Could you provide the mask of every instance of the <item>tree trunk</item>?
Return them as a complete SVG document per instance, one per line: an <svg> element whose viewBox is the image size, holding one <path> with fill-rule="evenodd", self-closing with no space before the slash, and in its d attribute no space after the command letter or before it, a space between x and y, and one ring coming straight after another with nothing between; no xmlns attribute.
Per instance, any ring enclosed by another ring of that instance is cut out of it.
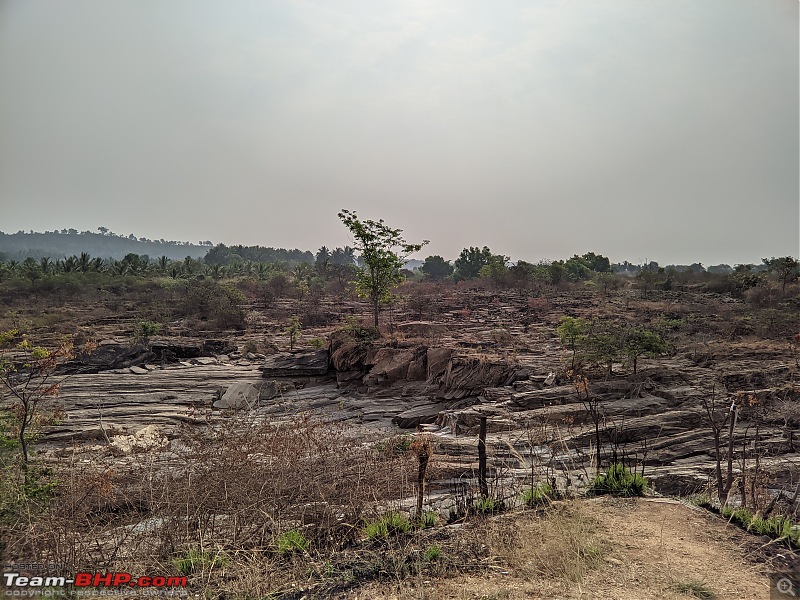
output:
<svg viewBox="0 0 800 600"><path fill-rule="evenodd" d="M479 466L479 485L482 498L488 497L487 470L486 442L487 426L487 416L481 416L480 421L479 440L478 444Z"/></svg>
<svg viewBox="0 0 800 600"><path fill-rule="evenodd" d="M376 328L378 328L379 322L379 302L377 299L373 301L373 306L374 326Z"/></svg>
<svg viewBox="0 0 800 600"><path fill-rule="evenodd" d="M416 517L421 523L423 516L423 504L425 488L425 479L426 471L430 457L429 444L426 442L423 446L418 456L419 461L418 478L418 487L417 504Z"/></svg>

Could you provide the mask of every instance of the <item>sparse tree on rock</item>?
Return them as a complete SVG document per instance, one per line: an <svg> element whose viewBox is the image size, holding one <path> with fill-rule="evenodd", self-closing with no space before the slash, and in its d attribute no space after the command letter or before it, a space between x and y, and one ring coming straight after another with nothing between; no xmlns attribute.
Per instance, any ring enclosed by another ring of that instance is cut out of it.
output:
<svg viewBox="0 0 800 600"><path fill-rule="evenodd" d="M373 307L374 325L378 326L380 305L388 300L392 289L403 281L401 270L409 254L420 250L428 241L417 244L408 243L401 236L402 230L388 227L383 221L360 220L355 212L343 209L338 215L355 239L355 248L360 252L365 265L357 271L356 288L359 296L369 299Z"/></svg>

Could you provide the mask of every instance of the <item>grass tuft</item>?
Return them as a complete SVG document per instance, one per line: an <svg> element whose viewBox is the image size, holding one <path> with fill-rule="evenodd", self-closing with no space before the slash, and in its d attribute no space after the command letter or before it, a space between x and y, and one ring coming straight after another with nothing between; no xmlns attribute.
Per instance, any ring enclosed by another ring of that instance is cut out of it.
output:
<svg viewBox="0 0 800 600"><path fill-rule="evenodd" d="M647 479L641 475L632 472L622 464L616 463L606 468L606 471L598 474L594 479L590 485L588 491L589 495L604 495L609 494L619 496L642 496L649 485Z"/></svg>
<svg viewBox="0 0 800 600"><path fill-rule="evenodd" d="M715 595L705 582L694 580L674 584L673 588L676 592L702 599L713 599Z"/></svg>
<svg viewBox="0 0 800 600"><path fill-rule="evenodd" d="M311 543L300 530L293 529L282 533L277 538L275 543L278 553L285 555L296 553L305 553Z"/></svg>

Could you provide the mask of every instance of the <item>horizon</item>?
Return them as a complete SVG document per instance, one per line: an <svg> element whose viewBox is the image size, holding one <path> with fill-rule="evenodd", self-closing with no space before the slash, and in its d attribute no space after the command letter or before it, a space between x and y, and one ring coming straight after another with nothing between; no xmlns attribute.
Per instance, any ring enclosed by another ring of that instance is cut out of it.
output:
<svg viewBox="0 0 800 600"><path fill-rule="evenodd" d="M281 247L347 246L352 241L335 214L344 207L403 230L408 241L432 240L424 252L454 258L463 247L487 245L495 253L532 261L596 252L619 262L656 260L661 264L740 264L771 256L800 256L800 8L797 2L607 0L589 4L512 1L501 6L457 2L372 4L234 0L223 5L206 0L150 4L134 2L9 0L0 5L0 228L14 230L77 228L88 220L116 231L148 232L157 237Z"/></svg>
<svg viewBox="0 0 800 600"><path fill-rule="evenodd" d="M211 248L223 243L226 247L237 246L257 246L279 248L290 250L308 251L315 255L322 245L332 250L336 247L325 244L315 247L304 248L299 246L273 246L269 244L244 244L236 242L229 243L210 240L193 241L164 238L151 238L146 235L139 235L134 232L130 232L126 234L115 232L109 228L107 234L99 231L74 227L77 233L65 235L81 235L86 233L125 240L140 243L161 243L168 244L172 243L185 244L201 248ZM774 258L775 255L761 257L757 260L742 263L724 261L717 263L708 263L698 260L683 263L665 262L652 257L648 257L638 261L624 258L618 260L612 256L607 256L612 264L621 264L628 263L635 266L643 266L654 260L660 267L675 266L690 266L694 264L699 264L706 268L725 265L732 267L739 264L761 265L766 258ZM568 259L575 255L581 256L593 250L588 250L584 252L574 252L568 256L545 258L508 257L511 263L522 261L534 264L541 262L549 262ZM417 261L424 262L425 258L434 254L421 251L409 256L407 262ZM32 233L41 235L51 233L63 235L62 231L69 228L58 228L54 230L39 231L33 230ZM19 230L15 232L6 232L0 229L0 235L30 235L32 230ZM442 256L445 260L452 263L459 257L457 253L454 257ZM130 234L136 235L136 240L129 239ZM146 238L147 242L141 242L140 238ZM498 254L494 249L490 248L494 254ZM210 241L211 245L204 243ZM151 255L151 259L157 259Z"/></svg>

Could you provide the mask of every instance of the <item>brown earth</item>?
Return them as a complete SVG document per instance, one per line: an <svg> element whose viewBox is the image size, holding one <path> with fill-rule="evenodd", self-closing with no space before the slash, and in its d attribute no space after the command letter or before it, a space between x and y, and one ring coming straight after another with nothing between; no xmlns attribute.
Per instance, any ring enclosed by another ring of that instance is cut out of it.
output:
<svg viewBox="0 0 800 600"><path fill-rule="evenodd" d="M514 527L518 534L513 547L492 546L491 575L480 577L467 575L437 580L405 581L394 584L372 584L345 596L350 600L374 598L403 600L415 598L468 599L501 599L516 600L538 598L641 600L675 600L693 597L691 589L704 590L721 600L768 599L770 585L762 555L752 549L752 541L737 528L702 510L666 499L597 499L570 503L571 519L577 519L575 513L592 523L592 534L601 554L582 574L577 566L565 572L575 576L571 582L557 560L540 557L544 548L554 541L544 538L537 524L541 517L533 513L526 513L508 518L505 524ZM542 567L550 569L548 574L541 572Z"/></svg>
<svg viewBox="0 0 800 600"><path fill-rule="evenodd" d="M530 478L555 478L558 488L580 493L593 474L594 429L583 402L566 373L570 356L554 332L561 316L615 317L631 323L654 324L664 315L683 320L679 330L668 334L671 353L656 359L640 359L636 374L628 364L614 364L610 377L601 366L587 365L590 391L602 405L601 446L605 461L617 450L644 467L657 492L667 495L706 492L713 481L714 448L702 401L717 395L726 406L735 398L743 410L735 435L738 479L742 448L750 448L748 474L758 456L757 490L763 499L784 490L790 498L800 477L798 359L783 333L766 335L738 327L755 313L749 305L710 294L663 293L644 300L630 289L608 297L584 290L531 292L451 288L428 293L424 314L410 310L407 302L395 308L379 342L329 348L334 368L321 375L314 338L333 339L345 316L366 316L364 304L354 301L326 301L313 310L326 314L325 325L306 327L299 341L301 353L288 353L283 317L304 308L297 300L283 299L270 309L248 305L248 329L243 332L200 332L188 330L183 322L169 325L155 341L175 353L182 347L204 347L212 336L239 350L194 354L176 362L146 356L146 362L105 371L70 375L61 387L64 420L44 431L39 457L59 467L83 447L110 464L157 454L167 470L175 465L164 435L178 448L186 425L206 432L235 415L278 423L303 414L390 439L411 437L417 427L429 435L434 447L425 506L443 518L476 488L477 428L481 415L489 416L488 450L492 493L513 501ZM575 501L550 518L531 511L504 514L456 531L486 537L488 571L458 573L457 564L440 578L375 581L345 594L346 598L685 598L707 589L718 598L767 598L771 558L783 553L782 566L797 558L772 544L758 551L768 540L748 535L716 516L678 503L652 499L636 501ZM94 319L86 306L78 325L93 337L125 346L135 317ZM149 450L113 441L149 427L156 444ZM241 391L240 411L219 409L219 401L233 388ZM404 509L414 506L412 485L403 496L387 499ZM263 354L243 351L246 343L259 347ZM577 559L564 553L573 539Z"/></svg>

